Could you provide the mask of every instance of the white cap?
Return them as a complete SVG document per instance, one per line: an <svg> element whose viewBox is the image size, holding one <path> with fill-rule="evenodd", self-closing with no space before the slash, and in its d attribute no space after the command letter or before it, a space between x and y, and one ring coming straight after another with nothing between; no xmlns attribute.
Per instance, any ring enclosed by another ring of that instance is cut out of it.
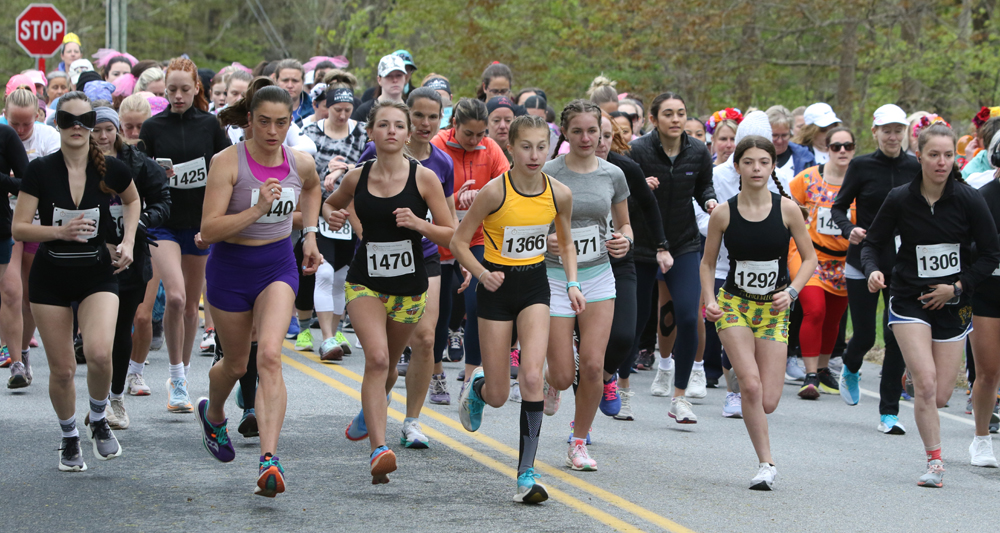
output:
<svg viewBox="0 0 1000 533"><path fill-rule="evenodd" d="M873 127L891 124L900 124L905 126L909 125L905 111L895 104L887 104L880 107L874 112L873 119Z"/></svg>
<svg viewBox="0 0 1000 533"><path fill-rule="evenodd" d="M747 136L759 136L771 141L772 136L772 131L770 122L765 112L757 110L749 113L745 116L743 121L738 125L735 138L737 144Z"/></svg>
<svg viewBox="0 0 1000 533"><path fill-rule="evenodd" d="M807 107L804 113L804 121L805 125L814 124L821 128L830 126L832 124L841 122L829 105L825 103L816 103Z"/></svg>
<svg viewBox="0 0 1000 533"><path fill-rule="evenodd" d="M79 75L83 72L95 70L92 64L89 60L81 58L72 62L68 70L71 81L74 85L78 82Z"/></svg>
<svg viewBox="0 0 1000 533"><path fill-rule="evenodd" d="M398 70L404 74L406 74L406 67L403 59L396 55L393 54L387 55L381 58L378 68L378 74L380 77L384 77L393 72Z"/></svg>
<svg viewBox="0 0 1000 533"><path fill-rule="evenodd" d="M304 84L307 85L313 85L315 82L315 72L314 70L306 73L304 77Z"/></svg>

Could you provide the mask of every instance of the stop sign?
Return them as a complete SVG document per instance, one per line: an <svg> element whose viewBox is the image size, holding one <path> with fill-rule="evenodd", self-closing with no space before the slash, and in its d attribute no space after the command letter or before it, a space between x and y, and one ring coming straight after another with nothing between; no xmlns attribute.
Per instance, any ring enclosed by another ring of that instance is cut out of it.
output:
<svg viewBox="0 0 1000 533"><path fill-rule="evenodd" d="M16 19L15 23L17 43L32 57L47 57L53 55L61 45L66 32L66 19L52 4L30 4Z"/></svg>

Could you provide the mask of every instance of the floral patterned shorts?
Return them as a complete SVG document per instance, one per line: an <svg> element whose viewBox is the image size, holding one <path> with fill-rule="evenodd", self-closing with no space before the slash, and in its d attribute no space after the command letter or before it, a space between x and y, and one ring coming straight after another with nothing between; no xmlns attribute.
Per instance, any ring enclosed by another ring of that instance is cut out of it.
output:
<svg viewBox="0 0 1000 533"><path fill-rule="evenodd" d="M716 327L719 332L731 327L746 327L750 329L756 339L776 341L784 344L788 344L789 310L779 311L774 310L771 302L759 302L745 299L731 294L720 288L717 298L718 304L724 315L716 323Z"/></svg>
<svg viewBox="0 0 1000 533"><path fill-rule="evenodd" d="M388 317L393 321L406 324L418 323L424 312L426 303L426 292L416 296L400 296L381 293L372 290L365 286L351 283L345 283L346 300L348 304L359 297L371 297L378 298L384 306Z"/></svg>

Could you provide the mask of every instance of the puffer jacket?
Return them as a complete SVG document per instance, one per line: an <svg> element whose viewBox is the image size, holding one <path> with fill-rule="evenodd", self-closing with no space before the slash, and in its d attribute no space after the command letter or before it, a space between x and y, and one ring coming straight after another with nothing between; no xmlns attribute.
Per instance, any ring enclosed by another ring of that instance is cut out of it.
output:
<svg viewBox="0 0 1000 533"><path fill-rule="evenodd" d="M120 286L135 286L149 281L152 277L152 270L148 240L146 234L148 228L161 226L169 218L171 207L171 195L164 169L138 149L128 144L123 144L117 158L128 167L139 195L144 205L135 237L133 252L133 264L137 267L125 270L117 275ZM122 242L115 231L110 233L116 236L108 242L118 243Z"/></svg>

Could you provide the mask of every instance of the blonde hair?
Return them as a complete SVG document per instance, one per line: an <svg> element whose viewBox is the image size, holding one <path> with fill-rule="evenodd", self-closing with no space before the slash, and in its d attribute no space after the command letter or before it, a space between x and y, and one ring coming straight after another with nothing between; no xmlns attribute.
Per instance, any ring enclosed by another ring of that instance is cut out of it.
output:
<svg viewBox="0 0 1000 533"><path fill-rule="evenodd" d="M165 73L159 68L149 68L142 72L142 73L136 81L135 92L147 91L150 84L158 81L165 80Z"/></svg>
<svg viewBox="0 0 1000 533"><path fill-rule="evenodd" d="M328 86L327 90L342 88L346 88L353 91L357 85L357 78L352 74L344 70L335 68L326 72L322 81L324 83Z"/></svg>
<svg viewBox="0 0 1000 533"><path fill-rule="evenodd" d="M821 128L815 124L807 124L802 127L797 135L792 140L793 143L808 147L812 146L814 139L821 134Z"/></svg>
<svg viewBox="0 0 1000 533"><path fill-rule="evenodd" d="M587 99L598 105L611 102L618 102L617 92L615 88L617 82L605 77L602 73L593 80L586 93Z"/></svg>
<svg viewBox="0 0 1000 533"><path fill-rule="evenodd" d="M135 112L141 113L145 118L149 118L151 115L152 109L147 99L141 95L137 94L133 94L124 99L120 104L118 112L120 116L126 113Z"/></svg>
<svg viewBox="0 0 1000 533"><path fill-rule="evenodd" d="M6 98L4 108L8 109L13 106L25 108L29 108L37 110L38 106L38 99L33 91L23 87L20 87L11 92Z"/></svg>

